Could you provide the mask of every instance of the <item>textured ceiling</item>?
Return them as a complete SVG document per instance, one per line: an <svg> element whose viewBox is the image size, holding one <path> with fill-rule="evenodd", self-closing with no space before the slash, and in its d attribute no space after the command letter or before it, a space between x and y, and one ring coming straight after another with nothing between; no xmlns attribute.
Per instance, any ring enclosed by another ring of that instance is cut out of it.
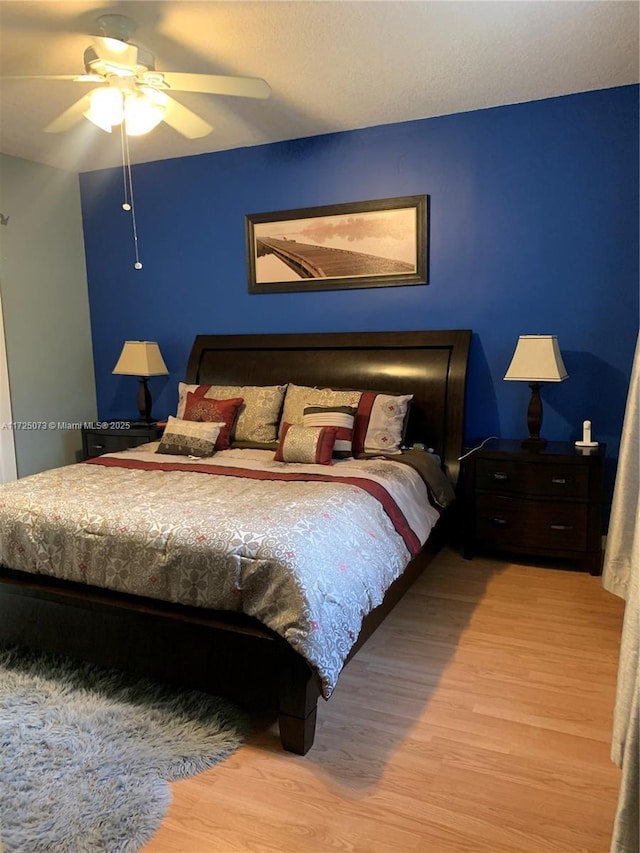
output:
<svg viewBox="0 0 640 853"><path fill-rule="evenodd" d="M157 69L264 77L273 88L271 99L263 101L199 94L181 94L175 96L215 127L205 138L189 141L164 124L145 137L131 139L132 162L157 160L453 113L638 82L638 3L613 0L543 2L428 2L424 0L346 0L194 2L31 2L27 0L0 0L0 75L83 73L82 57L101 13L118 12L133 18L139 26L132 40L154 51ZM64 134L46 134L42 129L88 89L74 82L4 80L0 82L0 151L77 172L117 165L121 159L119 134L107 135L86 121Z"/></svg>

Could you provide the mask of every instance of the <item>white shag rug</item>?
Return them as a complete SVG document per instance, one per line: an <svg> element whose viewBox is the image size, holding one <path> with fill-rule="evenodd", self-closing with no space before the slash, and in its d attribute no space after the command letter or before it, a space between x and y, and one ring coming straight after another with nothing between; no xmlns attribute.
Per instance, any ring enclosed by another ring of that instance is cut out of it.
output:
<svg viewBox="0 0 640 853"><path fill-rule="evenodd" d="M85 663L19 649L0 647L0 849L7 853L128 853L140 850L158 828L171 799L169 782L193 775L216 764L240 746L247 728L246 718L227 701L195 691L184 691Z"/></svg>

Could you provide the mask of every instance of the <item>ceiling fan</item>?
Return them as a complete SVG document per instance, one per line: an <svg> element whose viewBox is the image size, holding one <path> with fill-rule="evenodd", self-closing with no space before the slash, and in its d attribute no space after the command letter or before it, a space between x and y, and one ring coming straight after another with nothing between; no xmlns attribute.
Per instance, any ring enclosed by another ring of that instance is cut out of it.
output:
<svg viewBox="0 0 640 853"><path fill-rule="evenodd" d="M121 125L129 136L140 135L149 132L162 121L187 138L200 138L214 130L210 124L170 95L174 92L193 92L267 99L272 91L266 81L260 78L177 72L156 71L154 56L150 51L129 41L137 25L125 15L107 14L98 17L97 22L101 35L93 37L93 42L84 52L85 75L36 75L15 77L10 79L40 79L102 84L74 103L45 128L46 132L55 133L68 131L85 117L109 133L114 126Z"/></svg>

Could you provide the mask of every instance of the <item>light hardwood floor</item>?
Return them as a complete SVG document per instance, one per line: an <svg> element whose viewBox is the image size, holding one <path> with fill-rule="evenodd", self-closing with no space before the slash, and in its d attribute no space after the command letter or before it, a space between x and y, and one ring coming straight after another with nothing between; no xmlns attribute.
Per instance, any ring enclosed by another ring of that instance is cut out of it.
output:
<svg viewBox="0 0 640 853"><path fill-rule="evenodd" d="M321 700L315 745L305 758L281 752L275 728L262 727L232 757L204 774L172 785L174 800L160 829L144 853L308 853L339 851L357 853L608 853L620 773L610 760L609 752L623 602L603 590L599 578L567 570L520 565L483 557L467 562L451 549L442 552L342 674L338 687L328 704Z"/></svg>

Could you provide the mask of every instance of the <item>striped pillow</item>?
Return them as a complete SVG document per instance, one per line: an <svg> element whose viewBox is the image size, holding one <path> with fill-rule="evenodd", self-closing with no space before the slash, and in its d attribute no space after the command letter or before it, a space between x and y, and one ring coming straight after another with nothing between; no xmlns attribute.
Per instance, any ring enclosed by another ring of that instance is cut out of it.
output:
<svg viewBox="0 0 640 853"><path fill-rule="evenodd" d="M303 411L302 426L307 427L336 427L336 439L334 447L334 456L345 457L352 455L352 445L354 424L357 408L350 406L306 406Z"/></svg>
<svg viewBox="0 0 640 853"><path fill-rule="evenodd" d="M333 407L340 406L349 406L357 407L362 396L362 391L338 390L327 388L319 388L308 386L299 386L289 382L287 387L281 419L281 423L286 422L292 424L301 424L303 416L304 409L311 406Z"/></svg>

